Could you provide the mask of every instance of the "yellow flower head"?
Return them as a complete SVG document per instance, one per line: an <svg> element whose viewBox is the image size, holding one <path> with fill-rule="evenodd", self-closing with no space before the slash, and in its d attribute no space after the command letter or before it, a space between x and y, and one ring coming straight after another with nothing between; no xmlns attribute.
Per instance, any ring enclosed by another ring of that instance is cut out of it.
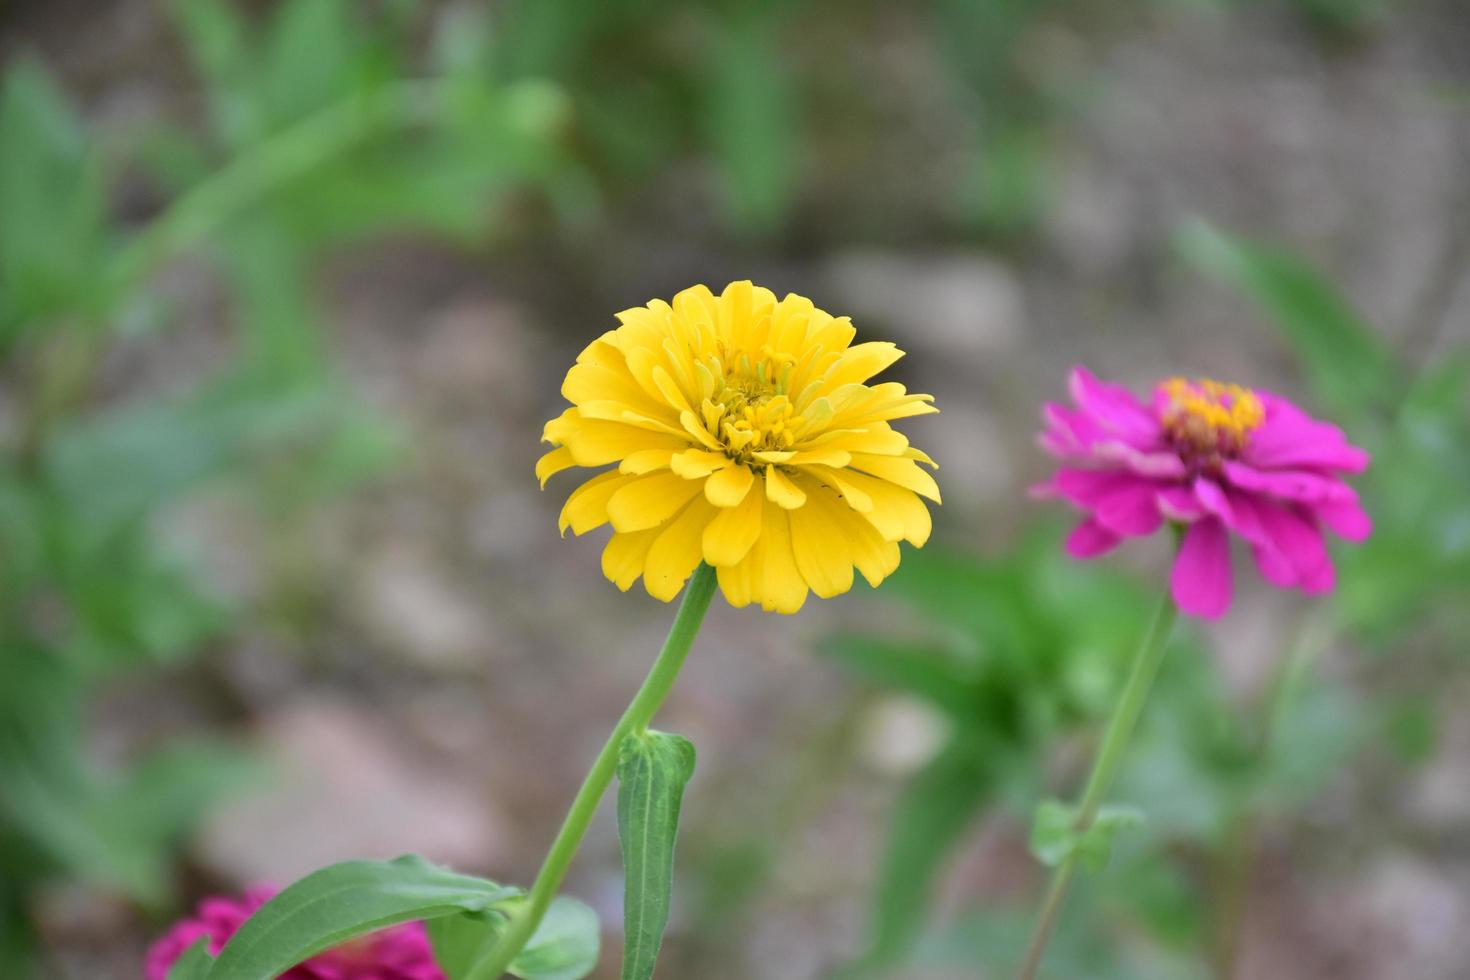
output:
<svg viewBox="0 0 1470 980"><path fill-rule="evenodd" d="M935 465L888 422L935 411L929 395L909 394L900 383L866 383L903 355L891 342L852 344L855 332L848 318L831 316L794 293L778 301L773 292L744 281L730 284L718 297L702 285L617 315L621 325L587 346L567 375L561 392L574 405L545 426L544 439L556 447L536 464L540 483L566 468L617 465L577 487L561 512L560 526L579 535L610 522L614 532L603 554L603 573L625 591L641 576L650 595L669 602L703 560L714 566L728 602L790 613L802 607L809 590L828 598L852 587L854 566L874 587L899 566L899 540L922 546L931 531L930 516L920 496L939 502L938 486L915 461Z"/></svg>

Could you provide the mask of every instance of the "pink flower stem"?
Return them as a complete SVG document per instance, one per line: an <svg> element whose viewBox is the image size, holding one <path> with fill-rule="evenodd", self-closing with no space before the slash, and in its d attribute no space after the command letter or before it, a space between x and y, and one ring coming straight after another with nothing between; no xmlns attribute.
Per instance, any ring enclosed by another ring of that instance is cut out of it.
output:
<svg viewBox="0 0 1470 980"><path fill-rule="evenodd" d="M1144 640L1134 658L1128 679L1114 708L1077 810L1075 830L1079 836L1087 833L1104 802L1161 663L1177 612L1174 602L1166 590ZM1075 849L1054 870L1035 923L1018 980L1035 980L1041 961L1074 872L1077 858Z"/></svg>

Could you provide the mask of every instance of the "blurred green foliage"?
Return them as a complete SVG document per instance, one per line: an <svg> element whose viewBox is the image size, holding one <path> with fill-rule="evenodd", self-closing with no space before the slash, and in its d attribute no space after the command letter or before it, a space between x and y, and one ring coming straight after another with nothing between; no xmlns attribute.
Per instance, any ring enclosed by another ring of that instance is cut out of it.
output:
<svg viewBox="0 0 1470 980"><path fill-rule="evenodd" d="M168 743L121 768L97 766L88 745L86 713L91 691L121 674L185 658L227 635L241 610L215 592L191 560L171 518L182 502L219 488L253 504L278 551L305 548L295 532L308 504L353 485L393 460L394 432L351 394L323 346L312 274L326 250L366 235L407 227L435 231L467 245L488 239L503 222L510 195L530 190L553 202L576 192L577 176L557 139L566 108L558 91L539 83L502 84L490 74L484 23L444 31L421 67L409 56L409 4L386 5L372 16L345 0L290 0L258 24L221 0L175 3L178 28L204 86L206 123L202 130L161 127L119 148L93 135L41 64L21 60L0 84L0 356L12 416L0 456L0 770L0 975L27 975L27 897L40 882L64 875L99 883L156 910L170 901L171 850L206 805L250 770L247 761L224 745ZM163 393L135 389L109 376L109 365L174 326L153 276L172 259L201 255L218 275L235 341L226 363L175 378ZM111 197L123 177L148 180L161 204L141 226L120 219Z"/></svg>

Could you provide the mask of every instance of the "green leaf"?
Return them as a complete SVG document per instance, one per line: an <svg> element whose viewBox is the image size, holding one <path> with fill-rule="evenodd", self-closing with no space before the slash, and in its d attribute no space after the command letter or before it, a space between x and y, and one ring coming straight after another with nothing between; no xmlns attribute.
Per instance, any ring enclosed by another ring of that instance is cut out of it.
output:
<svg viewBox="0 0 1470 980"><path fill-rule="evenodd" d="M1050 868L1059 865L1075 848L1077 834L1074 825L1076 817L1076 808L1057 800L1050 799L1039 803L1034 812L1029 843L1030 852L1039 861Z"/></svg>
<svg viewBox="0 0 1470 980"><path fill-rule="evenodd" d="M1085 867L1094 872L1099 871L1105 866L1110 856L1115 838L1121 831L1142 827L1146 821L1143 811L1136 807L1124 805L1106 805L1100 808L1091 826L1077 842L1077 856Z"/></svg>
<svg viewBox="0 0 1470 980"><path fill-rule="evenodd" d="M926 920L934 881L946 858L995 790L995 773L992 763L994 745L967 732L957 735L917 776L899 799L892 816L886 850L880 871L872 926L873 942L863 961L866 966L884 966L900 961L917 939Z"/></svg>
<svg viewBox="0 0 1470 980"><path fill-rule="evenodd" d="M1143 825L1145 818L1141 810L1131 806L1107 805L1100 808L1085 832L1077 829L1078 812L1076 807L1056 800L1047 800L1038 805L1033 820L1030 841L1030 850L1040 863L1053 867L1075 855L1089 870L1097 871L1106 865L1116 835L1122 830Z"/></svg>
<svg viewBox="0 0 1470 980"><path fill-rule="evenodd" d="M1271 248L1226 234L1200 219L1184 224L1177 236L1178 248L1187 260L1203 271L1237 288L1257 302L1274 320L1303 363L1317 397L1344 417L1360 414L1365 403L1381 407L1394 404L1401 382L1396 361L1384 341L1358 316L1347 299L1305 262L1285 250Z"/></svg>
<svg viewBox="0 0 1470 980"><path fill-rule="evenodd" d="M509 972L522 980L580 980L590 974L596 967L600 951L600 929L596 913L582 902L563 896L555 899L528 944L512 963Z"/></svg>
<svg viewBox="0 0 1470 980"><path fill-rule="evenodd" d="M205 980L215 961L209 953L209 937L202 937L183 953L168 971L167 980Z"/></svg>
<svg viewBox="0 0 1470 980"><path fill-rule="evenodd" d="M351 861L324 868L292 884L255 913L226 945L208 976L210 980L271 980L300 962L355 937L406 921L432 919L461 912L487 912L521 895L521 890L449 871L410 855L389 862Z"/></svg>
<svg viewBox="0 0 1470 980"><path fill-rule="evenodd" d="M0 220L0 349L26 325L69 311L98 312L101 295L98 272L106 246L106 199L99 166L80 121L46 71L36 62L22 60L5 74L0 93Z"/></svg>
<svg viewBox="0 0 1470 980"><path fill-rule="evenodd" d="M656 732L628 735L621 747L619 765L618 822L625 874L623 980L647 980L652 976L669 912L677 824L684 788L694 771L696 749L683 737Z"/></svg>
<svg viewBox="0 0 1470 980"><path fill-rule="evenodd" d="M489 950L506 921L502 914L491 912L466 912L461 914L444 916L427 921L426 927L436 962L449 980L461 980L469 974L473 966Z"/></svg>
<svg viewBox="0 0 1470 980"><path fill-rule="evenodd" d="M600 927L595 912L585 904L567 897L559 897L554 900L530 941L512 963L509 972L523 980L580 980L595 969L600 952ZM430 920L426 925L437 963L449 980L462 980L493 946L506 920L499 912L468 912Z"/></svg>
<svg viewBox="0 0 1470 980"><path fill-rule="evenodd" d="M973 679L949 657L904 644L877 638L851 635L837 637L823 644L823 650L845 667L886 688L901 690L925 699L958 719L973 720L976 701Z"/></svg>

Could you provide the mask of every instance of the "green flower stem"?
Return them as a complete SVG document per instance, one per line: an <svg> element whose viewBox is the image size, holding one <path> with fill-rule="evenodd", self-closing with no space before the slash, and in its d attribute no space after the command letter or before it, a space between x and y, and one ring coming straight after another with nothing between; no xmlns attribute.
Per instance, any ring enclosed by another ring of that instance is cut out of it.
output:
<svg viewBox="0 0 1470 980"><path fill-rule="evenodd" d="M664 645L643 683L618 722L586 776L540 870L526 901L516 908L505 931L484 958L470 972L465 980L498 980L533 935L557 893L600 802L615 775L621 746L629 734L643 733L670 690L698 632L717 585L715 568L702 563L687 584L682 602Z"/></svg>
<svg viewBox="0 0 1470 980"><path fill-rule="evenodd" d="M1079 805L1075 829L1079 835L1087 833L1104 802L1159 668L1176 615L1176 608L1167 591L1157 610L1145 639L1135 656L1127 681L1114 708ZM1018 980L1034 980L1075 869L1077 857L1074 850L1054 870L1035 924Z"/></svg>

